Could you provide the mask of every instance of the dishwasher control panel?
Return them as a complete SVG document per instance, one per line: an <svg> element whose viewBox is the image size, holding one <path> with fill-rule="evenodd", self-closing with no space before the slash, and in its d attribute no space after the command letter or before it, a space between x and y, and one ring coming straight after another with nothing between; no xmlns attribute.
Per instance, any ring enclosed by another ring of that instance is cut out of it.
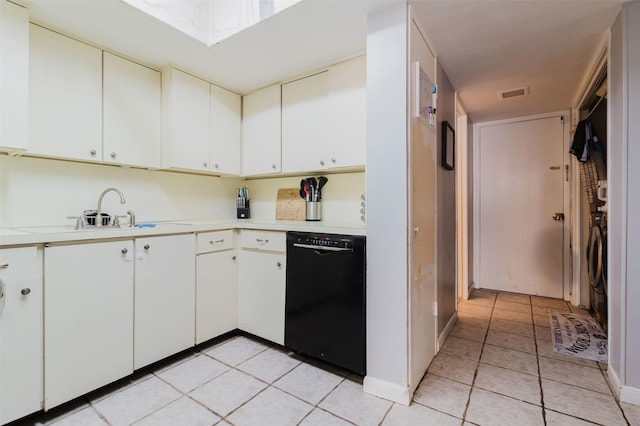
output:
<svg viewBox="0 0 640 426"><path fill-rule="evenodd" d="M314 234L306 233L304 234L297 234L293 236L293 242L299 244L310 246L314 246L335 248L352 249L354 244L354 237L331 234Z"/></svg>

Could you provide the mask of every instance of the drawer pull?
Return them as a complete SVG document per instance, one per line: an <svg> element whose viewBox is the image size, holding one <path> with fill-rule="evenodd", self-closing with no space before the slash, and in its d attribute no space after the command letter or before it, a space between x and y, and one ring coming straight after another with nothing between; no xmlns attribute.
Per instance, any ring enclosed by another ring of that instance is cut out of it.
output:
<svg viewBox="0 0 640 426"><path fill-rule="evenodd" d="M260 244L265 244L269 242L269 240L267 239L263 239L257 238L256 241Z"/></svg>
<svg viewBox="0 0 640 426"><path fill-rule="evenodd" d="M21 290L21 294L25 296L29 294L30 294L31 291L30 288L24 288Z"/></svg>
<svg viewBox="0 0 640 426"><path fill-rule="evenodd" d="M150 249L150 245L149 244L145 244L144 247L145 250L149 250Z"/></svg>
<svg viewBox="0 0 640 426"><path fill-rule="evenodd" d="M123 248L121 251L122 254L126 254L128 252L127 248Z"/></svg>
<svg viewBox="0 0 640 426"><path fill-rule="evenodd" d="M283 267L282 266L281 262L277 262L277 267L279 268Z"/></svg>
<svg viewBox="0 0 640 426"><path fill-rule="evenodd" d="M2 263L4 264L0 264L0 269L7 269L9 267L9 263Z"/></svg>
<svg viewBox="0 0 640 426"><path fill-rule="evenodd" d="M224 238L221 239L217 240L214 240L216 241L210 240L209 243L212 244L220 244L224 242Z"/></svg>

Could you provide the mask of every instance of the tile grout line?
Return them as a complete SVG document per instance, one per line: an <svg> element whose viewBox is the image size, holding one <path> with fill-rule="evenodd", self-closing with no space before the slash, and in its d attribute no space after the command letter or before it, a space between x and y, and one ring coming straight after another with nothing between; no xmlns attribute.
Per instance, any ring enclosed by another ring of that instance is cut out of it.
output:
<svg viewBox="0 0 640 426"><path fill-rule="evenodd" d="M540 355L539 353L536 326L534 315L533 302L529 296L530 301L532 326L533 328L533 339L535 347L536 353L536 360L538 375L538 381L540 392L540 401L542 413L542 417L544 425L547 425L546 413L544 399L544 392L542 384L542 379L540 363Z"/></svg>
<svg viewBox="0 0 640 426"><path fill-rule="evenodd" d="M472 381L464 411L462 417L463 424L465 423L470 404L471 399L471 395L474 389L479 367L486 342L490 328L491 324L491 320L493 319L493 314L495 306L499 292L496 292L491 308L491 314L489 318L489 323L486 330L481 349L476 365Z"/></svg>

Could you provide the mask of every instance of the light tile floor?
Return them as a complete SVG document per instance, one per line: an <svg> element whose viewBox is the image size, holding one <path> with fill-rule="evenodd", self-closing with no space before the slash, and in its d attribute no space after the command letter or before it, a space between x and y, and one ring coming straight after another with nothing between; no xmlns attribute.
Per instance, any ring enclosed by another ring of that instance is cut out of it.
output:
<svg viewBox="0 0 640 426"><path fill-rule="evenodd" d="M151 426L224 425L328 426L333 425L564 425L640 425L640 407L616 403L606 379L606 365L553 352L547 312L551 309L581 311L559 300L516 294L477 290L469 301L460 301L458 321L415 393L413 403L408 407L364 394L361 383L343 374L326 370L289 353L283 348L240 336L216 342L137 373L126 379L44 414L26 419L23 424L64 426L147 425Z"/></svg>

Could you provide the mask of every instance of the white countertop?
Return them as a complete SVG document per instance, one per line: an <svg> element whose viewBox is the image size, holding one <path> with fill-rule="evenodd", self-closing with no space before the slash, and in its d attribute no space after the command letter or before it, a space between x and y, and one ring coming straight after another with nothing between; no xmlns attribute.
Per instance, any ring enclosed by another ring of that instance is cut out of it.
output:
<svg viewBox="0 0 640 426"><path fill-rule="evenodd" d="M208 219L165 221L140 223L155 223L156 227L131 228L126 226L121 228L104 227L100 228L87 228L75 230L73 226L41 226L6 228L0 228L0 246L7 246L84 241L162 235L212 231L226 229L254 229L280 231L291 231L338 234L355 235L366 235L366 228L365 224L293 221L246 219L213 220Z"/></svg>

